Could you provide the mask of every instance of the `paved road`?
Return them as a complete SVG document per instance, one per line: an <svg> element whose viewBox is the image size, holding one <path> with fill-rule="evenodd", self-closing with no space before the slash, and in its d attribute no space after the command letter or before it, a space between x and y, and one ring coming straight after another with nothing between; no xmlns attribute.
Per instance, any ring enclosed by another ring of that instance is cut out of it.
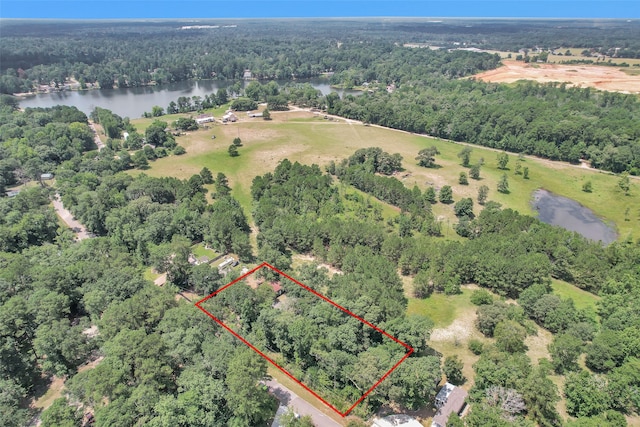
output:
<svg viewBox="0 0 640 427"><path fill-rule="evenodd" d="M70 211L63 207L63 203L61 202L59 194L56 194L52 202L55 210L57 214L67 225L67 226L73 230L77 237L77 240L83 240L91 237L91 236L84 226L84 225L75 219Z"/></svg>
<svg viewBox="0 0 640 427"><path fill-rule="evenodd" d="M300 397L292 391L274 379L265 382L271 393L277 397L283 405L288 406L294 410L294 412L302 416L310 415L311 416L313 423L316 427L341 427L343 426L329 417Z"/></svg>

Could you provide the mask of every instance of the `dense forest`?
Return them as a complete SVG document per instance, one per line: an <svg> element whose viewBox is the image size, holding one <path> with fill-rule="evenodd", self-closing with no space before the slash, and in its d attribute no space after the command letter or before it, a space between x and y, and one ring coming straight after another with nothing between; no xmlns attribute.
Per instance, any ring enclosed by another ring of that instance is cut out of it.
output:
<svg viewBox="0 0 640 427"><path fill-rule="evenodd" d="M324 72L345 70L357 65L366 68L383 58L394 46L412 42L429 44L444 48L469 47L505 50L516 52L520 49L570 47L594 49L604 54L635 58L640 57L640 28L636 22L612 21L591 22L567 21L495 21L449 20L437 22L393 20L377 21L359 21L319 20L257 21L239 21L198 22L207 28L188 27L193 23L170 22L42 23L5 21L0 52L1 64L0 93L27 92L34 83L47 84L61 84L71 76L84 85L97 82L102 88L146 85L153 81L160 83L202 78L241 79L248 68L259 79L286 79L316 76Z"/></svg>
<svg viewBox="0 0 640 427"><path fill-rule="evenodd" d="M220 252L237 253L243 262L265 261L291 274L417 349L354 413L365 418L387 401L415 409L429 403L436 391L442 368L450 379L455 377L428 343L432 322L424 316L406 315L407 298L402 286L401 275L413 281L413 297L424 298L433 293L457 294L466 283L480 284L477 328L487 339L472 348L480 355L471 392L472 411L464 421L466 426L561 423L554 406L562 392L577 425L625 425L621 414L638 413L640 381L636 370L640 354L637 332L639 245L629 242L603 246L488 201L478 216L464 199L449 195L460 218L456 229L463 238L453 241L442 237L439 221L432 215L433 190L407 189L392 174L402 168L402 157L375 148L363 149L323 172L319 167L283 161L271 172L252 180L253 213L250 220L233 196L225 175L205 170L189 179L134 177L122 172L122 161L108 148L93 152L83 115L73 108L18 112L5 105L3 112L35 134L54 127L61 136L78 127L87 145L78 147L72 138L60 138L47 164L56 174L56 188L65 204L97 237L75 244L71 230L60 227L47 201L53 191L45 185L21 191L16 197L0 199L2 246L0 366L5 395L0 410L6 425L22 425L31 413L22 403L53 375L67 378L66 395L42 414L43 425L74 425L89 407L97 425L259 425L272 417L277 403L257 382L266 377L266 364L187 303L173 297L180 288L206 295L239 273L224 277L208 264L192 265L188 260L193 242L205 242ZM293 303L275 308L272 289L243 287L216 303L219 311L228 303L234 320L266 349L280 353L287 367L344 409L397 354L379 336L320 307L293 287L286 290ZM571 300L551 294L550 278L559 278L602 296L597 312L576 308ZM535 323L554 333L550 361L536 365L525 355L524 338L535 331ZM400 208L399 214L385 221L375 203L337 190L340 185L352 186ZM292 270L293 253L307 254L341 272L332 276L312 263ZM161 289L143 278L143 270L151 266L167 274L168 284ZM29 150L3 151L3 161L29 161ZM566 384L560 391L548 377L554 372L566 375ZM249 241L250 221L258 227L257 253ZM502 302L500 296L518 300L518 305ZM92 359L97 367L77 370ZM316 322L329 325L321 335ZM585 353L585 368L577 361ZM277 280L276 276L266 275L261 280Z"/></svg>
<svg viewBox="0 0 640 427"><path fill-rule="evenodd" d="M89 412L96 426L260 426L272 421L279 401L260 383L269 378L266 362L193 306L180 292L206 296L240 275L240 265L225 275L214 266L190 262L195 243L221 254L234 254L245 267L268 262L413 347L415 352L354 410L349 426L356 427L389 404L402 411L429 407L442 380L463 384L461 361L437 352L430 341L435 321L422 314L409 314L409 300L421 301L434 295L461 296L472 283L478 338L467 345L476 356L467 417L449 419L453 426L625 426L627 416L640 415L640 244L629 239L605 246L504 207L484 196L477 200L455 194L450 185L407 188L398 177L408 159L375 147L360 149L347 158L320 166L282 160L270 172L254 177L246 210L223 172L206 169L185 179L149 176L142 172L154 158L181 155L180 132L198 126L187 116L169 124L161 106L148 113L154 120L140 133L130 121L98 106L89 117L105 131L105 146L98 149L87 115L72 107L19 110L13 96L0 95L0 416L5 426L23 426L39 418L44 426L78 426ZM197 111L234 102L241 110L265 101L272 112L297 104L388 127L573 162L586 157L594 166L616 172L640 173L640 106L635 96L531 83L502 86L461 78L499 65L498 56L471 52L404 48L402 42L464 43L506 49L552 42L556 29L545 34L535 22L517 27L498 21L470 27L465 20L448 23L357 23L348 30L338 21L315 26L298 20L276 32L277 22L259 25L252 21L228 28L178 29L175 23L48 25L9 24L1 37L2 92L12 92L38 82L62 84L71 75L83 83L125 86L199 78L241 79L248 68L259 79L303 77L330 72L335 85L371 88L358 96L322 95L308 85L252 82L242 91L240 83L202 99L181 97L167 107L169 113ZM340 409L346 409L405 353L403 348L271 272L263 271L255 288L241 282L207 305ZM624 47L623 54L637 57L637 24L603 23L586 33L580 22L566 29L564 46ZM552 291L554 278L599 296L595 309L584 308ZM57 196L92 235L78 242L74 231L62 225L50 203ZM40 414L31 404L56 377L65 381L64 395ZM532 361L525 340L542 330L550 332L549 357ZM447 205L457 216L454 239L443 236L443 220L432 213L434 204ZM419 166L433 167L438 148L426 147L415 154ZM481 165L465 164L464 149L460 161L470 169L459 180L479 179ZM148 278L150 270L167 275L162 288ZM287 299L277 299L269 284L280 283ZM293 418L286 427L310 426L310 420ZM561 398L566 404L567 421L556 409ZM308 262L294 263L294 256L304 256ZM5 198L6 188L20 191ZM56 182L42 179L51 172Z"/></svg>

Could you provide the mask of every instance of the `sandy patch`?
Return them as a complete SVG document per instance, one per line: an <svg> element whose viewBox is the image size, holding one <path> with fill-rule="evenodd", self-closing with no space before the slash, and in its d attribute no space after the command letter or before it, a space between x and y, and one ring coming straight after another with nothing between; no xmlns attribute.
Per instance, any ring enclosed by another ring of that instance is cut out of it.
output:
<svg viewBox="0 0 640 427"><path fill-rule="evenodd" d="M243 283L244 282L253 289L257 289L263 282L264 284L264 279L260 278L255 274L251 274L243 279Z"/></svg>
<svg viewBox="0 0 640 427"><path fill-rule="evenodd" d="M476 316L474 312L473 316L466 316L461 318L457 318L452 324L445 328L437 328L433 330L430 337L430 341L435 342L466 342L471 338L474 332L474 323L477 316Z"/></svg>
<svg viewBox="0 0 640 427"><path fill-rule="evenodd" d="M321 263L317 261L316 257L306 254L296 254L291 258L307 263L316 263L318 269L323 268L327 269L331 276L337 274L342 275L343 273L342 271L330 265L325 263Z"/></svg>
<svg viewBox="0 0 640 427"><path fill-rule="evenodd" d="M539 327L536 327L537 331L537 335L530 335L525 338L525 343L528 348L527 355L531 360L533 365L538 365L540 359L545 358L551 361L551 356L547 347L553 342L553 335L549 331Z"/></svg>
<svg viewBox="0 0 640 427"><path fill-rule="evenodd" d="M529 64L519 61L504 61L502 67L475 75L477 79L489 82L506 83L511 83L521 80L534 80L538 82L568 82L571 86L584 87L592 87L602 90L629 93L640 93L640 76L630 76L616 67L589 65Z"/></svg>
<svg viewBox="0 0 640 427"><path fill-rule="evenodd" d="M100 334L99 333L98 326L96 325L92 325L91 327L84 330L81 332L84 334L89 338L93 338Z"/></svg>

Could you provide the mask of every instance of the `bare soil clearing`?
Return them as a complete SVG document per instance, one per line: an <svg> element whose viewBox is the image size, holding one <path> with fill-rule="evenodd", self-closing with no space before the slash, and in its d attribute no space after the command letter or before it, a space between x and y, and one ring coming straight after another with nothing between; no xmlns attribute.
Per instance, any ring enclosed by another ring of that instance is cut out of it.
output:
<svg viewBox="0 0 640 427"><path fill-rule="evenodd" d="M474 78L488 82L505 83L511 83L521 80L533 80L541 83L550 82L567 82L576 87L592 87L602 90L626 93L640 93L640 75L629 75L616 67L572 64L568 65L552 64L535 64L505 60L502 67L475 75Z"/></svg>

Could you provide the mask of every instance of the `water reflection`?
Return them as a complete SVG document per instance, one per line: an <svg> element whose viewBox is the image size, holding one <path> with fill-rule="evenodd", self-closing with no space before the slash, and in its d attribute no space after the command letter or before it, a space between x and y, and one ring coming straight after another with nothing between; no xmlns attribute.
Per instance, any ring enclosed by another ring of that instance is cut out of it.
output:
<svg viewBox="0 0 640 427"><path fill-rule="evenodd" d="M593 241L601 241L606 244L613 242L617 239L617 235L614 229L599 218L589 209L581 205L574 200L561 196L556 195L544 189L538 189L534 194L532 204L533 208L538 212L538 219L545 223L559 226L571 231L574 231Z"/></svg>
<svg viewBox="0 0 640 427"><path fill-rule="evenodd" d="M23 108L32 107L49 107L57 105L75 106L87 115L97 106L106 108L123 117L137 118L142 116L145 111L150 112L153 106L157 105L166 108L171 101L176 101L179 96L204 96L216 93L218 89L230 87L235 82L229 81L202 80L198 81L186 81L156 86L78 91L69 91L40 94L21 100L19 105ZM296 80L296 83L309 83L325 95L335 90L342 96L348 93L357 94L357 91L340 90L332 89L327 79L320 78ZM282 85L289 82L279 81L278 83ZM244 87L249 82L243 82Z"/></svg>

